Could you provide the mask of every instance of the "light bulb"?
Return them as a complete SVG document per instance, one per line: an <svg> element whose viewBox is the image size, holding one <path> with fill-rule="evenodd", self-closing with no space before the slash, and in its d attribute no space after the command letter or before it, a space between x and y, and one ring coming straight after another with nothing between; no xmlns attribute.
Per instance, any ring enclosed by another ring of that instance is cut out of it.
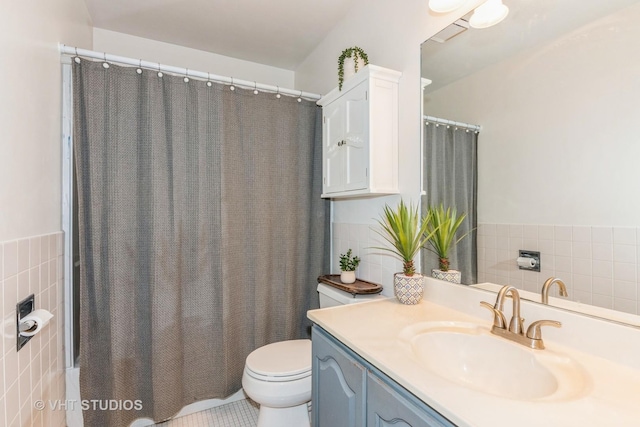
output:
<svg viewBox="0 0 640 427"><path fill-rule="evenodd" d="M474 28L481 29L490 27L497 24L506 18L509 11L508 7L503 4L501 0L488 0L476 9L469 20L469 25Z"/></svg>

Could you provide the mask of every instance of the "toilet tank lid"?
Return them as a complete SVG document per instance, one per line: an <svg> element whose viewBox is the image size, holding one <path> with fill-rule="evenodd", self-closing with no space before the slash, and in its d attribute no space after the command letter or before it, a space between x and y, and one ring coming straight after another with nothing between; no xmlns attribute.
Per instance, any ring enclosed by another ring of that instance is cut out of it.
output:
<svg viewBox="0 0 640 427"><path fill-rule="evenodd" d="M259 348L250 353L246 360L246 367L257 374L274 377L291 376L306 372L311 370L312 357L311 350L311 341L307 339L291 340L272 343Z"/></svg>

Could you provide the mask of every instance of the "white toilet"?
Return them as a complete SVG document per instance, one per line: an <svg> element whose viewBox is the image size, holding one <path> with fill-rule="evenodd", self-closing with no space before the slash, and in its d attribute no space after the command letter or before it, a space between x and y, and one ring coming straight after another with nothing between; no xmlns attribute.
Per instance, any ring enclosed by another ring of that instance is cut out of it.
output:
<svg viewBox="0 0 640 427"><path fill-rule="evenodd" d="M242 380L243 389L248 396L260 405L259 417L257 427L310 427L307 403L311 400L311 366L312 360L311 341L307 339L277 342L256 349L247 357ZM353 295L320 282L318 289L321 308L367 301L385 297L381 295Z"/></svg>

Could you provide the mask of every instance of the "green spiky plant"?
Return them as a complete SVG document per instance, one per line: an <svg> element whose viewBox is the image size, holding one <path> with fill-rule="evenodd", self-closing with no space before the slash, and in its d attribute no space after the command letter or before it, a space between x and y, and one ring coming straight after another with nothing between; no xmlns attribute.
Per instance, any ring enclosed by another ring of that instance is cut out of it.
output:
<svg viewBox="0 0 640 427"><path fill-rule="evenodd" d="M392 253L401 259L403 263L403 273L407 276L413 276L415 273L415 268L413 260L421 248L427 241L431 237L434 232L428 230L430 219L429 213L425 218L420 218L417 206L407 205L401 200L399 204L395 210L386 204L380 220L377 221L382 228L382 232L377 230L375 231L391 244L392 248L376 247L376 249L384 250Z"/></svg>
<svg viewBox="0 0 640 427"><path fill-rule="evenodd" d="M451 248L469 234L471 230L455 240L456 233L466 217L466 212L458 215L456 209L449 207L445 210L443 203L436 207L429 206L427 215L430 219L425 236L430 236L426 239L431 247L425 247L437 255L439 259L439 269L445 272L449 270L449 260L448 253Z"/></svg>

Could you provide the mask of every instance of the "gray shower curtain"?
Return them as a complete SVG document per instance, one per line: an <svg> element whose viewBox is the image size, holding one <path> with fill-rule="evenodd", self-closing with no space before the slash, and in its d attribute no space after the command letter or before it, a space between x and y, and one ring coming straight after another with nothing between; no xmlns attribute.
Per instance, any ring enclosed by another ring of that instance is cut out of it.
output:
<svg viewBox="0 0 640 427"><path fill-rule="evenodd" d="M430 124L424 126L423 157L423 188L426 193L422 198L421 209L424 216L429 206L436 206L443 202L445 207L455 207L458 213L466 213L467 217L459 229L457 237L477 228L477 148L478 134L459 128ZM477 251L476 238L477 234L474 230L450 250L449 256L451 268L461 271L463 284L477 284ZM423 273L430 275L432 269L438 268L438 258L436 254L424 248L421 252L421 262Z"/></svg>
<svg viewBox="0 0 640 427"><path fill-rule="evenodd" d="M84 412L85 426L127 426L134 418L147 417L159 422L173 416L185 405L202 399L226 397L240 388L245 357L254 349L271 342L308 336L307 309L317 307L316 278L327 271L328 202L321 200L321 113L316 103L239 89L232 91L226 86L194 80L185 83L182 78L112 65L107 69L100 64L85 60L74 66L74 148L78 195L81 268L81 310L80 374L82 399L139 401L140 410L111 410L91 409Z"/></svg>

